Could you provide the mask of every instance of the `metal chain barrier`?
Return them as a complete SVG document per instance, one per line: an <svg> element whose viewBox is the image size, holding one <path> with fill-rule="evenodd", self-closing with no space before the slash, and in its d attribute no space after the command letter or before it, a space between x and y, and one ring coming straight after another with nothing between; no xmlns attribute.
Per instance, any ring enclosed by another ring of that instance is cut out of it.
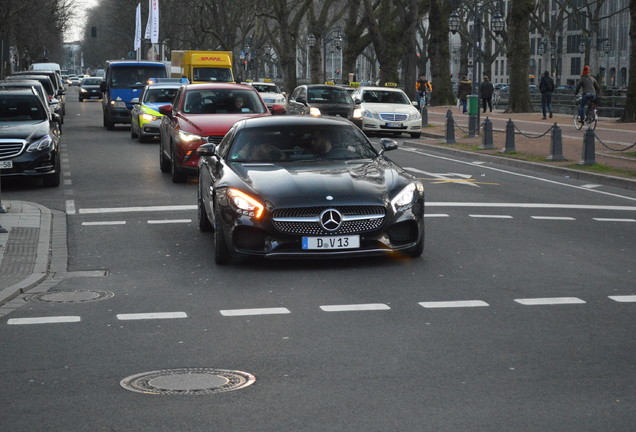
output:
<svg viewBox="0 0 636 432"><path fill-rule="evenodd" d="M538 135L530 135L525 133L518 128L515 123L514 127L517 132L517 133L527 138L532 139L542 138L552 131L553 126L555 125L550 126L550 127L547 131L542 134Z"/></svg>
<svg viewBox="0 0 636 432"><path fill-rule="evenodd" d="M636 147L636 143L635 143L628 147L621 149L615 149L609 146L604 142L601 139L595 132L594 135L595 139L599 142L606 148L609 150L613 151L620 152L626 151Z"/></svg>

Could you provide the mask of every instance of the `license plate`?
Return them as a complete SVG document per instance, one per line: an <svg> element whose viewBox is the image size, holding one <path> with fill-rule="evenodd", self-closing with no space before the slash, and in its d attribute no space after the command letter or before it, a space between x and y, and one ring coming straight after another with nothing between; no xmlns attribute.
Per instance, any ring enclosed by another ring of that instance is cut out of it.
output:
<svg viewBox="0 0 636 432"><path fill-rule="evenodd" d="M392 128L400 128L404 125L400 122L387 122L386 125L387 127Z"/></svg>
<svg viewBox="0 0 636 432"><path fill-rule="evenodd" d="M0 161L0 169L11 169L13 166L12 161L10 160L6 161Z"/></svg>
<svg viewBox="0 0 636 432"><path fill-rule="evenodd" d="M302 237L302 250L325 250L348 249L360 248L360 235L353 235L351 236L336 236L314 237Z"/></svg>

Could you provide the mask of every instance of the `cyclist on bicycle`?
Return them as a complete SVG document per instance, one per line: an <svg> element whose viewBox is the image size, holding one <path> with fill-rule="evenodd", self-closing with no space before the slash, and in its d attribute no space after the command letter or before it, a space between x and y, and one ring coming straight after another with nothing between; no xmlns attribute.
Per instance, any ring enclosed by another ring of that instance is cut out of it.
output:
<svg viewBox="0 0 636 432"><path fill-rule="evenodd" d="M576 86L575 93L573 94L577 95L581 89L582 93L581 103L579 107L579 121L583 124L585 121L585 111L587 104L595 100L598 94L600 96L601 89L594 77L590 75L590 69L588 65L585 65L580 79Z"/></svg>

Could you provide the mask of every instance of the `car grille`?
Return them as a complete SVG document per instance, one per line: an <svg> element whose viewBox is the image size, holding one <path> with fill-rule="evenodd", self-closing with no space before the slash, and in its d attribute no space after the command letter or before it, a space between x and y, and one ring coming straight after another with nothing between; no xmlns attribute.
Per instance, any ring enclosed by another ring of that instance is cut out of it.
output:
<svg viewBox="0 0 636 432"><path fill-rule="evenodd" d="M406 114L396 113L380 113L380 118L385 121L405 121L407 120L407 116Z"/></svg>
<svg viewBox="0 0 636 432"><path fill-rule="evenodd" d="M348 119L351 117L351 112L348 110L325 110L321 109L321 110L322 115L333 116L337 116Z"/></svg>
<svg viewBox="0 0 636 432"><path fill-rule="evenodd" d="M273 211L273 226L282 233L300 235L337 235L366 232L372 231L378 229L384 223L386 212L385 208L381 206L343 206L339 207L317 207L277 209ZM325 210L331 208L336 209L342 214L343 218L355 218L351 220L344 220L339 228L335 231L327 231L322 228L319 219L321 213ZM299 221L300 218L307 219L303 221Z"/></svg>
<svg viewBox="0 0 636 432"><path fill-rule="evenodd" d="M26 146L26 140L6 139L0 139L0 159L6 159L11 158L17 156L22 153Z"/></svg>
<svg viewBox="0 0 636 432"><path fill-rule="evenodd" d="M224 136L208 136L206 139L208 143L211 143L217 145L221 142Z"/></svg>

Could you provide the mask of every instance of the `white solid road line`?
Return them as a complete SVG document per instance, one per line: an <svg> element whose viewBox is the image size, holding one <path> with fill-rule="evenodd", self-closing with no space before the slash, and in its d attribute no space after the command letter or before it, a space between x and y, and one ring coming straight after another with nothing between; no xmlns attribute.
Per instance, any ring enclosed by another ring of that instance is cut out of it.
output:
<svg viewBox="0 0 636 432"><path fill-rule="evenodd" d="M221 315L226 316L246 316L261 315L284 314L289 314L291 313L287 308L279 307L277 308L262 308L244 309L222 310L220 311Z"/></svg>
<svg viewBox="0 0 636 432"><path fill-rule="evenodd" d="M193 219L175 219L171 220L148 220L147 223L150 224L168 224L187 223L191 223Z"/></svg>
<svg viewBox="0 0 636 432"><path fill-rule="evenodd" d="M349 305L326 305L320 306L320 309L326 312L333 312L356 311L366 311L385 310L389 310L390 308L387 304L351 304Z"/></svg>
<svg viewBox="0 0 636 432"><path fill-rule="evenodd" d="M571 217L564 217L546 216L531 216L532 219L539 220L557 220L568 221L572 221L576 220L575 218Z"/></svg>
<svg viewBox="0 0 636 432"><path fill-rule="evenodd" d="M478 300L465 300L463 301L447 301L425 302L421 302L418 304L425 308L454 308L477 307L486 307L490 305L484 301Z"/></svg>
<svg viewBox="0 0 636 432"><path fill-rule="evenodd" d="M127 221L96 221L94 222L82 222L82 226L99 226L118 225L125 225Z"/></svg>
<svg viewBox="0 0 636 432"><path fill-rule="evenodd" d="M95 214L114 213L137 212L145 212L168 211L195 210L198 209L196 205L175 205L171 206L156 206L134 207L127 207L105 208L85 208L79 210L79 214Z"/></svg>
<svg viewBox="0 0 636 432"><path fill-rule="evenodd" d="M54 316L52 317L41 317L25 318L21 318L9 319L6 324L13 325L38 324L63 323L80 322L80 316Z"/></svg>
<svg viewBox="0 0 636 432"><path fill-rule="evenodd" d="M515 299L514 301L523 305L531 306L534 305L550 305L573 304L585 304L586 302L581 299L574 297L556 297L552 298L535 298L519 299Z"/></svg>
<svg viewBox="0 0 636 432"><path fill-rule="evenodd" d="M163 313L147 313L125 314L116 314L117 319L122 320L137 320L160 319L170 319L187 318L187 314L184 312L167 312Z"/></svg>

